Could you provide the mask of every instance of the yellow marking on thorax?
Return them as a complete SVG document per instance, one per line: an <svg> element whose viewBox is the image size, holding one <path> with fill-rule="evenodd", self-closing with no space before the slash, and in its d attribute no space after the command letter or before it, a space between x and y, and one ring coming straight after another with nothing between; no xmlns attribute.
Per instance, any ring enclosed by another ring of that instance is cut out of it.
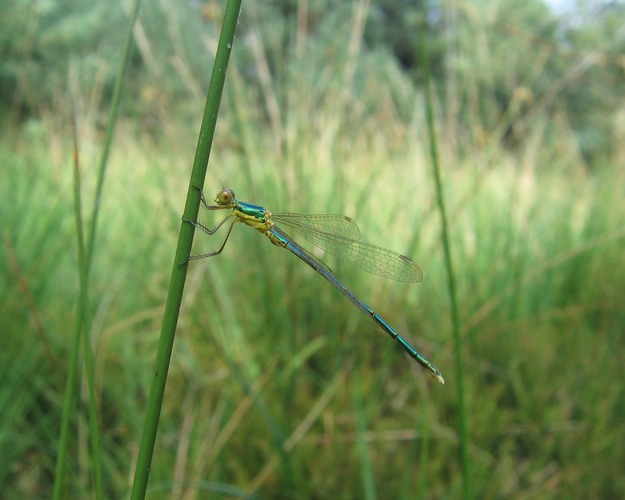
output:
<svg viewBox="0 0 625 500"><path fill-rule="evenodd" d="M271 214L267 211L265 211L264 216L264 220L258 218L251 215L246 214L234 207L234 214L240 221L262 233L266 233L274 225L271 221Z"/></svg>
<svg viewBox="0 0 625 500"><path fill-rule="evenodd" d="M258 218L244 213L236 208L234 208L234 215L242 222L263 234L267 236L274 245L284 247L285 243L270 232L271 229L274 225L272 220L271 213L266 209L263 215L264 221Z"/></svg>
<svg viewBox="0 0 625 500"><path fill-rule="evenodd" d="M262 233L265 234L273 227L273 223L271 219L271 214L268 210L264 212L264 220L251 215L246 214L238 209L234 207L234 214L240 221Z"/></svg>

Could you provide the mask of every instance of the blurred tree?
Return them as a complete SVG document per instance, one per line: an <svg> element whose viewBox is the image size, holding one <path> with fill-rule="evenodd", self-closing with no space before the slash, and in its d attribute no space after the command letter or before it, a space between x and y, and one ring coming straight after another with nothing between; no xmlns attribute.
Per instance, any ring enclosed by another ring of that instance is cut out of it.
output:
<svg viewBox="0 0 625 500"><path fill-rule="evenodd" d="M372 4L365 34L365 40L370 47L383 46L389 49L399 61L404 69L413 69L418 65L419 57L418 41L420 35L420 30L427 29L429 35L435 35L438 30L440 35L440 7L430 6L424 0L391 0Z"/></svg>
<svg viewBox="0 0 625 500"><path fill-rule="evenodd" d="M41 107L49 105L58 95L63 93L67 83L67 75L70 61L74 56L79 65L79 75L94 77L101 59L119 51L122 32L111 28L120 25L119 21L123 19L123 13L117 4L84 0L42 1L3 0L0 6L0 44L2 52L2 62L0 66L0 109L9 109L16 118L38 112Z"/></svg>
<svg viewBox="0 0 625 500"><path fill-rule="evenodd" d="M307 92L311 102L319 102L329 90L347 84L350 92L365 93L372 88L366 81L374 75L398 98L391 80L399 75L388 59L395 59L415 85L419 85L420 40L426 40L439 109L445 118L445 135L453 139L455 149L469 151L489 141L502 142L513 149L542 115L548 123L545 135L556 134L555 123L563 120L576 133L581 154L590 164L610 155L615 143L611 131L622 103L625 4L617 1L584 3L558 14L542 0L515 2L480 0L457 3L391 0L369 4L362 44L358 48L358 64L342 73L348 59L357 4L350 0L276 0L245 5L237 36L241 41L232 61L255 90L260 88L260 72L265 71L265 97L269 87L276 97L276 110L285 120L298 92ZM0 113L16 121L49 108L67 106L70 69L82 93L104 109L109 96L127 18L120 4L87 0L3 0L0 4ZM137 118L143 129L158 130L167 116L193 114L209 78L205 60L214 54L220 19L220 5L216 0L162 1L144 4L135 34L137 46L127 80L124 112ZM403 102L396 103L400 112L407 109Z"/></svg>
<svg viewBox="0 0 625 500"><path fill-rule="evenodd" d="M558 95L558 99L567 116L576 135L581 153L589 165L601 164L612 155L616 144L612 131L615 126L619 111L625 110L623 92L625 85L625 3L617 1L580 3L578 9L570 19L563 19L562 27L564 43L569 56L575 63L565 76L567 80Z"/></svg>

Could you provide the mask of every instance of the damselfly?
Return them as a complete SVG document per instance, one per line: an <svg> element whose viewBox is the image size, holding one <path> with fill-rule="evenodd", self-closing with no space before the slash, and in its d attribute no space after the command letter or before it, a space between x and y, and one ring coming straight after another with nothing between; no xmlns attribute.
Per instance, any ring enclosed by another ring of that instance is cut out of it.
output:
<svg viewBox="0 0 625 500"><path fill-rule="evenodd" d="M220 248L213 252L192 256L190 260L215 256L222 252L235 223L241 222L266 235L273 244L285 248L294 254L320 274L363 312L372 318L389 336L397 341L410 356L418 362L435 378L444 385L444 380L439 370L415 349L369 306L353 294L334 274L326 264L296 243L278 224L291 228L314 245L343 260L361 269L386 278L407 282L420 282L423 276L421 270L410 258L390 250L360 241L360 231L353 220L343 215L321 215L273 214L263 207L238 201L231 189L225 188L217 194L214 201L215 205L209 205L202 192L201 200L205 208L211 211L218 210L233 210L230 214L216 226L211 229L197 222L187 221L203 232L213 236L226 222L230 223L226 236Z"/></svg>

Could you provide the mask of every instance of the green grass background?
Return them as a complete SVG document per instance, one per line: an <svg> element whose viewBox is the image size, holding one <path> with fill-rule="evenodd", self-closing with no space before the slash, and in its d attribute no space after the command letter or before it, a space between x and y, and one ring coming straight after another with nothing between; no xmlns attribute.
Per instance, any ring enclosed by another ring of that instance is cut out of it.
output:
<svg viewBox="0 0 625 500"><path fill-rule="evenodd" d="M230 68L205 188L210 197L226 185L242 200L262 205L275 212L344 213L358 220L364 240L410 255L424 270L425 280L416 286L389 282L327 260L348 285L443 371L446 386L436 384L368 319L308 267L246 227L236 227L221 257L191 262L148 489L150 499L249 496L264 498L456 498L463 492L450 313L422 95L388 58L361 59L347 54L329 68L317 60L293 60L289 87L249 86L235 65ZM615 129L615 153L590 172L577 151L574 134L564 125L558 135L544 134L546 116L537 113L513 153L501 146L496 132L470 151L458 152L439 112L436 118L464 344L464 383L472 489L477 497L563 498L614 497L625 495L623 334L625 330L625 203L625 150ZM72 203L72 138L67 115L52 113L6 133L0 138L2 247L0 384L0 490L5 497L48 497L53 482L64 387L77 298L78 268ZM117 129L104 189L90 283L91 339L102 436L101 459L107 498L124 497L130 489L198 124L173 118L156 133L146 133L140 123L126 118ZM68 497L83 497L92 489L87 424L87 384L82 378L73 416L66 490ZM90 207L101 137L86 96L77 95L80 158L84 205ZM222 240L196 234L195 254L217 248ZM290 103L279 115L271 115L271 101Z"/></svg>

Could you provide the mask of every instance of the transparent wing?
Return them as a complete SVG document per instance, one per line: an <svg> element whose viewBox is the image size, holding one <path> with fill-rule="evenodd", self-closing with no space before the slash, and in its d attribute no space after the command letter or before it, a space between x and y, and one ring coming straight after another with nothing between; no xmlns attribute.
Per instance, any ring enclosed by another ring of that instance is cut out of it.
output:
<svg viewBox="0 0 625 500"><path fill-rule="evenodd" d="M296 233L314 245L325 250L329 253L335 255L341 251L335 246L344 244L340 238L345 238L351 240L360 240L361 235L357 224L349 217L342 215L327 214L321 215L305 215L286 213L272 215L272 220L281 226L285 226L295 230Z"/></svg>
<svg viewBox="0 0 625 500"><path fill-rule="evenodd" d="M316 246L364 271L390 279L407 282L418 282L422 280L423 274L419 267L408 257L388 249L360 241L360 232L355 222L346 216L338 215L313 215L279 214L273 216L273 220L278 223L293 228L297 233Z"/></svg>
<svg viewBox="0 0 625 500"><path fill-rule="evenodd" d="M337 235L356 240L360 239L361 235L360 231L356 223L350 218L344 215L327 214L317 215L305 215L290 213L272 214L272 219L282 225L290 227L302 235L312 243L316 244L314 240L318 233Z"/></svg>

